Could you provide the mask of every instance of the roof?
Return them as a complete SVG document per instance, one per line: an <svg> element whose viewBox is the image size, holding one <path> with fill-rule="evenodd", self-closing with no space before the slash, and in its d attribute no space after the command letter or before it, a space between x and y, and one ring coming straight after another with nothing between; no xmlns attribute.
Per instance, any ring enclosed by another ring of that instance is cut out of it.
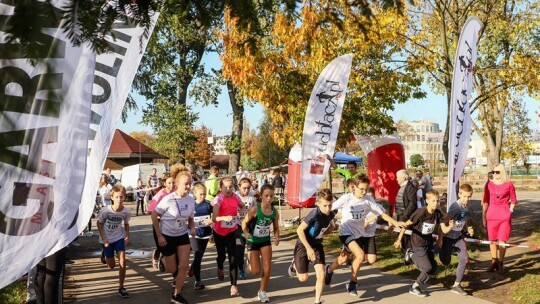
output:
<svg viewBox="0 0 540 304"><path fill-rule="evenodd" d="M113 138L108 154L108 158L123 158L140 157L149 158L168 159L168 157L160 154L144 144L132 137L118 129L116 129Z"/></svg>

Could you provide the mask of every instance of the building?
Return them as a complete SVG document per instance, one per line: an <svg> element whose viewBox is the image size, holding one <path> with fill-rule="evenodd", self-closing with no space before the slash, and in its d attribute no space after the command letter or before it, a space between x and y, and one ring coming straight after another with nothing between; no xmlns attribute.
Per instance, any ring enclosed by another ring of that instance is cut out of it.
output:
<svg viewBox="0 0 540 304"><path fill-rule="evenodd" d="M417 154L421 155L425 163L428 167L435 166L440 163L444 163L445 161L443 150L443 146L444 132L440 129L439 125L436 121L428 120L422 120L418 121L406 122L411 128L404 134L402 134L402 139L405 149L405 155L406 163L410 165L410 160L411 156Z"/></svg>
<svg viewBox="0 0 540 304"><path fill-rule="evenodd" d="M117 129L116 128L113 138L107 157L104 168L109 168L113 170L120 170L124 167L140 163L163 162L167 165L168 157L162 155L125 133Z"/></svg>

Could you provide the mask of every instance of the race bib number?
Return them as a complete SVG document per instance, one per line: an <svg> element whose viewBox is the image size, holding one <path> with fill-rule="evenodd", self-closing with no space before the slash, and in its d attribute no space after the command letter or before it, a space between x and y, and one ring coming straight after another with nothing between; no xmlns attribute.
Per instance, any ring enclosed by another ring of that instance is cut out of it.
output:
<svg viewBox="0 0 540 304"><path fill-rule="evenodd" d="M422 228L422 234L426 235L428 234L432 234L434 230L435 226L435 224L429 223L424 222Z"/></svg>
<svg viewBox="0 0 540 304"><path fill-rule="evenodd" d="M268 237L270 234L270 226L264 226L256 225L254 230L254 234L252 234L256 237Z"/></svg>
<svg viewBox="0 0 540 304"><path fill-rule="evenodd" d="M352 218L352 219L359 220L364 218L364 208L363 208L360 206L352 206L350 210L350 211Z"/></svg>
<svg viewBox="0 0 540 304"><path fill-rule="evenodd" d="M119 224L115 223L108 223L106 226L108 232L112 232L118 228L119 226Z"/></svg>
<svg viewBox="0 0 540 304"><path fill-rule="evenodd" d="M204 216L200 216L194 217L194 221L196 225L196 227L207 227L206 221L210 219L210 216L208 215Z"/></svg>
<svg viewBox="0 0 540 304"><path fill-rule="evenodd" d="M177 219L176 222L177 223L177 227L181 228L182 227L187 225L187 221L182 219Z"/></svg>
<svg viewBox="0 0 540 304"><path fill-rule="evenodd" d="M325 232L327 231L328 227L324 228L322 228L319 234L316 238L317 239L322 239L324 235Z"/></svg>
<svg viewBox="0 0 540 304"><path fill-rule="evenodd" d="M221 227L224 228L236 228L237 224L237 221L235 220L231 220L233 221L221 221Z"/></svg>
<svg viewBox="0 0 540 304"><path fill-rule="evenodd" d="M454 223L454 227L451 229L454 231L461 231L463 228L465 224L465 221L455 221Z"/></svg>

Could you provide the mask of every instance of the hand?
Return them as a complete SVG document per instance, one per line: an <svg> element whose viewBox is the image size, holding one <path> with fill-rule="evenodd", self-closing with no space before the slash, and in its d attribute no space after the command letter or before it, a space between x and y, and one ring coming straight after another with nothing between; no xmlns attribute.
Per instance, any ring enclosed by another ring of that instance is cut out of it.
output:
<svg viewBox="0 0 540 304"><path fill-rule="evenodd" d="M306 250L308 258L311 261L315 261L316 257L314 250L311 248L307 248Z"/></svg>
<svg viewBox="0 0 540 304"><path fill-rule="evenodd" d="M405 226L406 223L402 221L399 222L398 221L396 227L403 228L405 228L406 224Z"/></svg>
<svg viewBox="0 0 540 304"><path fill-rule="evenodd" d="M104 241L103 245L105 246L103 247L108 247L111 245L106 241Z"/></svg>
<svg viewBox="0 0 540 304"><path fill-rule="evenodd" d="M125 245L128 245L129 243L129 237L126 236L124 239L125 241Z"/></svg>
<svg viewBox="0 0 540 304"><path fill-rule="evenodd" d="M278 246L280 242L280 238L279 237L275 237L274 242L274 246Z"/></svg>
<svg viewBox="0 0 540 304"><path fill-rule="evenodd" d="M454 220L450 220L448 225L451 229L452 228L456 225L455 224Z"/></svg>
<svg viewBox="0 0 540 304"><path fill-rule="evenodd" d="M244 235L245 239L251 239L252 237L252 236L249 232L245 232L244 230Z"/></svg>
<svg viewBox="0 0 540 304"><path fill-rule="evenodd" d="M205 225L210 225L214 222L210 219L207 219L204 221Z"/></svg>
<svg viewBox="0 0 540 304"><path fill-rule="evenodd" d="M402 248L401 240L396 240L394 243L394 248L398 249Z"/></svg>
<svg viewBox="0 0 540 304"><path fill-rule="evenodd" d="M467 230L470 236L472 237L474 234L474 228L471 226L469 226Z"/></svg>
<svg viewBox="0 0 540 304"><path fill-rule="evenodd" d="M221 221L225 221L229 222L233 220L233 216L222 216L221 219Z"/></svg>
<svg viewBox="0 0 540 304"><path fill-rule="evenodd" d="M159 236L158 237L158 244L162 247L166 246L167 244L167 242L163 235Z"/></svg>
<svg viewBox="0 0 540 304"><path fill-rule="evenodd" d="M513 213L514 211L514 209L512 208L510 208L510 212Z"/></svg>

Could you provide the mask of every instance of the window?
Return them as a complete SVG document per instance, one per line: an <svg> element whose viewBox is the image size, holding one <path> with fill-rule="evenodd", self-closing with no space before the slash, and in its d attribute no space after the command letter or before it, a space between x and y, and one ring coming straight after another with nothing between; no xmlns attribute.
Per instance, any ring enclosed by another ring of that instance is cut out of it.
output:
<svg viewBox="0 0 540 304"><path fill-rule="evenodd" d="M425 141L425 135L422 135L422 141Z"/></svg>

